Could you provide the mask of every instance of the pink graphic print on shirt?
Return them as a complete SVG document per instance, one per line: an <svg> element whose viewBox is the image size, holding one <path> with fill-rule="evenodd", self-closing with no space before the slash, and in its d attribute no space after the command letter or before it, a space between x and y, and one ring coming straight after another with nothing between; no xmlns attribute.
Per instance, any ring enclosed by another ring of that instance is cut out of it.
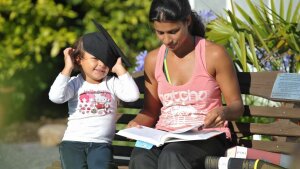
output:
<svg viewBox="0 0 300 169"><path fill-rule="evenodd" d="M197 91L188 90L186 91L173 91L169 93L160 94L159 97L162 102L163 106L161 110L160 119L156 127L163 129L168 130L174 130L203 123L205 116L207 112L207 102L203 101L206 100L208 96L208 92L203 90Z"/></svg>
<svg viewBox="0 0 300 169"><path fill-rule="evenodd" d="M112 100L112 96L110 92L102 91L86 91L79 95L79 111L83 114L87 114L91 113L100 115L102 116L110 113L113 111L109 108L111 107L110 105Z"/></svg>

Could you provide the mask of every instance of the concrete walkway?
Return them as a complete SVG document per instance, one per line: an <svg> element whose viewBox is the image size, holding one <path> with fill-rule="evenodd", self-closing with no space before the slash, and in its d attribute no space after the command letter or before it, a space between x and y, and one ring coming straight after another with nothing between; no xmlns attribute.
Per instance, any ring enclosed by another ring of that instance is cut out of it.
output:
<svg viewBox="0 0 300 169"><path fill-rule="evenodd" d="M59 156L58 147L45 147L39 144L39 142L33 142L31 143L25 143L15 144L17 143L11 144L6 144L0 143L0 169L44 169L49 166L51 166L52 162L56 160L59 160Z"/></svg>

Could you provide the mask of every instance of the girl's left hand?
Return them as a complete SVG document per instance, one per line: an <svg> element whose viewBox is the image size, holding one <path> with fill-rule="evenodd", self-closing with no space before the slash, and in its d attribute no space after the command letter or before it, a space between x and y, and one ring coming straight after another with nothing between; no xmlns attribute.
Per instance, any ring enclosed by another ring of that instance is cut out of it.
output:
<svg viewBox="0 0 300 169"><path fill-rule="evenodd" d="M227 107L220 107L216 108L207 113L207 115L204 120L204 127L202 128L210 128L219 127L223 127L226 120L225 117L225 108Z"/></svg>
<svg viewBox="0 0 300 169"><path fill-rule="evenodd" d="M112 72L118 74L116 75L120 76L126 73L127 71L124 67L122 63L121 57L119 57L116 63L112 68Z"/></svg>

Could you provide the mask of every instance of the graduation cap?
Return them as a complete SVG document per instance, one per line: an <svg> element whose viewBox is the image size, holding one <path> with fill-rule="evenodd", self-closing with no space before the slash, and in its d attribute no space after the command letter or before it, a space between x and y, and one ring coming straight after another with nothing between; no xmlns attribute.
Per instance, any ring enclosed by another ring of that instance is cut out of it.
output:
<svg viewBox="0 0 300 169"><path fill-rule="evenodd" d="M117 45L109 34L104 28L101 24L98 23L94 20L92 20L95 25L99 31L100 32L95 32L86 34L82 37L83 39L83 47L85 51L91 54L102 61L104 64L110 68L112 68L115 64L118 58L121 57L123 62L124 63L126 67L130 67L131 65L129 61L127 59L124 54Z"/></svg>

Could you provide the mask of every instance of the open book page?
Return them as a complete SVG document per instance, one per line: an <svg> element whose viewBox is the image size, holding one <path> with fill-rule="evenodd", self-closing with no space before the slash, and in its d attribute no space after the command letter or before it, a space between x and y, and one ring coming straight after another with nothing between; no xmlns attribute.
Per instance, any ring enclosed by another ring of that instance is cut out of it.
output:
<svg viewBox="0 0 300 169"><path fill-rule="evenodd" d="M117 133L115 134L120 135L131 139L143 141L154 145L158 147L162 145L167 142L185 141L198 140L204 140L212 137L222 133L223 132L217 131L204 131L206 130L196 131L192 130L187 132L181 133L172 133L155 129L143 126L140 128L134 127L121 130Z"/></svg>
<svg viewBox="0 0 300 169"><path fill-rule="evenodd" d="M194 130L192 130L182 133L167 133L167 134L163 136L162 140L164 143L169 142L180 141L184 141L201 140L205 140L215 136L223 133L224 132L213 130L202 130L198 131Z"/></svg>
<svg viewBox="0 0 300 169"><path fill-rule="evenodd" d="M199 124L197 125L193 125L186 127L182 128L172 131L169 132L173 133L182 133L193 130L198 131L202 129L204 125L205 124Z"/></svg>
<svg viewBox="0 0 300 169"><path fill-rule="evenodd" d="M161 130L158 130L151 128L143 126L140 128L136 127L124 129L116 133L118 135L126 137L131 139L144 141L145 142L150 143L157 146L157 147L161 145L161 141L164 135L168 134L169 133Z"/></svg>

